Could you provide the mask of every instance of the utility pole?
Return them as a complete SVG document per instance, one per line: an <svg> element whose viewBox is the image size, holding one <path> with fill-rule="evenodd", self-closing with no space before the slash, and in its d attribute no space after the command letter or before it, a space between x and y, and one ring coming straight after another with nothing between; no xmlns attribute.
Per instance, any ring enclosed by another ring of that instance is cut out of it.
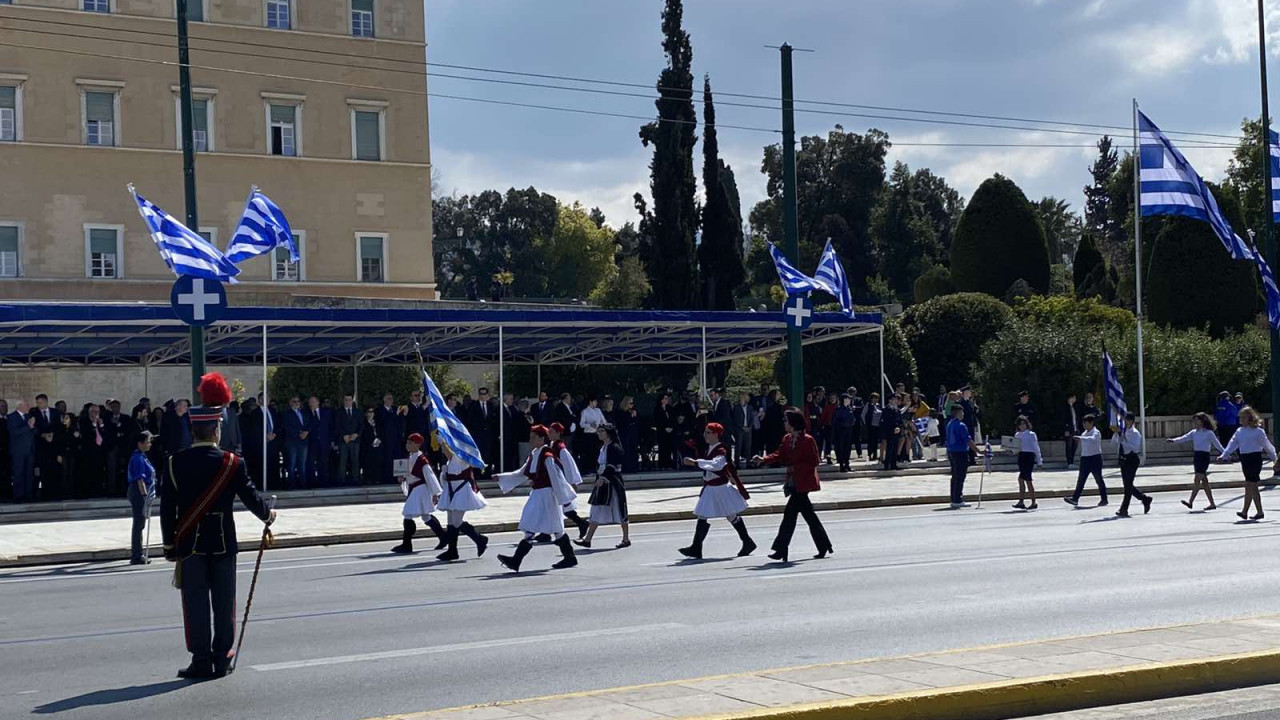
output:
<svg viewBox="0 0 1280 720"><path fill-rule="evenodd" d="M1263 229L1263 248L1254 247L1255 252L1264 252L1268 264L1273 268L1277 267L1277 252L1274 229L1274 211L1272 198L1271 151L1266 51L1266 36L1264 0L1258 0L1258 18L1261 100L1261 151L1262 155L1264 216ZM1270 328L1271 379L1272 437L1276 437L1278 427L1276 412L1280 412L1280 332Z"/></svg>
<svg viewBox="0 0 1280 720"><path fill-rule="evenodd" d="M187 227L195 233L199 229L196 184L193 115L193 102L190 72L188 38L188 0L176 0L178 53L179 58L180 111L182 131L183 170ZM203 327L191 326L190 333L192 388L199 386L200 378L205 372L205 331Z"/></svg>
<svg viewBox="0 0 1280 720"><path fill-rule="evenodd" d="M793 48L785 43L779 47L781 58L782 141L783 187L782 216L783 250L789 261L798 266L798 233L793 80L792 60ZM788 394L789 404L800 407L804 397L802 344L800 330L789 324L787 333L789 387Z"/></svg>

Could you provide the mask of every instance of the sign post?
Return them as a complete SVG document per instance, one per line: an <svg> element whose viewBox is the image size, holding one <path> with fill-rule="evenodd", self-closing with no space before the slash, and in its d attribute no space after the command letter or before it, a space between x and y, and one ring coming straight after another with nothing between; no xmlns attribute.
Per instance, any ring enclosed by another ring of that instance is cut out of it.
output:
<svg viewBox="0 0 1280 720"><path fill-rule="evenodd" d="M210 279L198 278L184 275L178 277L171 289L170 299L172 308L179 319L193 328L192 338L196 337L195 330L200 330L200 336L203 341L203 329L222 318L227 306L227 299L225 290L220 282ZM203 343L201 343L201 371L203 375Z"/></svg>

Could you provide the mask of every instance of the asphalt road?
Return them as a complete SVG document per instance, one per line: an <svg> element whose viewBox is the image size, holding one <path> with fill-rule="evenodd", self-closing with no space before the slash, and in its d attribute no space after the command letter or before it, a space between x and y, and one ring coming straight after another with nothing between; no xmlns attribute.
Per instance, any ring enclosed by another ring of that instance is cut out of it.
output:
<svg viewBox="0 0 1280 720"><path fill-rule="evenodd" d="M1016 513L1005 504L954 512L928 506L825 513L837 553L824 561L809 560L812 545L802 525L793 546L794 565L773 564L763 558L779 517L763 516L746 519L762 549L753 558L735 559L737 537L725 523L714 523L704 562L685 561L674 551L691 536L693 521L637 526L632 549L613 551L616 529L603 532L575 570L546 571L558 554L551 545L535 548L519 576L502 571L495 558L515 536L499 536L486 557L443 566L427 551L411 557L391 556L383 545L271 551L262 575L239 671L227 681L189 686L172 678L185 661L179 607L167 564L137 570L117 564L28 569L0 572L0 719L42 714L99 720L179 717L341 720L647 682L1271 613L1280 590L1280 523L1236 524L1231 493L1222 492L1219 512L1188 515L1172 496L1159 496L1152 514L1117 521L1104 509L1073 510L1059 500L1046 500L1036 513ZM240 592L243 603L254 556L241 556Z"/></svg>

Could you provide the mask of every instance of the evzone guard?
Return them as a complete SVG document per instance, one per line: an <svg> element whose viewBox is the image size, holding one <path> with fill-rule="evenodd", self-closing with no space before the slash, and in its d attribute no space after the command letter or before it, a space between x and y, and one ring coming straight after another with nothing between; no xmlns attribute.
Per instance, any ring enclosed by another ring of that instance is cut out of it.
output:
<svg viewBox="0 0 1280 720"><path fill-rule="evenodd" d="M165 560L175 563L174 584L181 592L186 647L192 656L190 666L177 672L180 678L202 680L224 676L231 671L235 624L237 535L233 514L233 499L238 496L246 508L269 525L276 518L269 499L260 494L250 480L245 462L238 456L219 448L224 407L233 399L229 388L220 373L204 374L198 388L203 405L189 409L193 445L170 456L161 503L160 517Z"/></svg>
<svg viewBox="0 0 1280 720"><path fill-rule="evenodd" d="M744 521L741 516L747 509L749 495L742 483L735 467L729 457L729 449L719 441L725 430L720 423L707 423L703 436L708 448L703 459L685 458L683 462L686 466L697 467L703 471L703 486L693 513L698 517L692 544L684 548L680 548L679 552L689 558L702 559L704 541L710 529L710 518L724 517L737 532L742 542L738 557L748 556L758 547L749 535Z"/></svg>
<svg viewBox="0 0 1280 720"><path fill-rule="evenodd" d="M575 460L567 445L562 438L565 432L564 426L560 423L553 423L548 426L548 434L550 441L550 446L558 460L566 480L574 490L573 498L563 504L563 514L577 527L580 539L585 537L589 528L589 522L577 513L577 488L582 482L582 476ZM538 541L545 542L549 539L537 537Z"/></svg>
<svg viewBox="0 0 1280 720"><path fill-rule="evenodd" d="M406 496L402 511L403 519L403 534L402 543L392 548L391 553L408 554L413 552L412 539L416 532L415 518L420 517L436 536L439 542L436 549L442 549L447 546L447 538L444 529L433 515L443 490L429 463L429 458L420 450L425 441L421 434L413 433L406 439L406 448L410 454L408 459L410 467L409 475L398 479Z"/></svg>
<svg viewBox="0 0 1280 720"><path fill-rule="evenodd" d="M532 548L532 541L538 534L547 534L562 551L562 560L551 566L556 569L575 567L578 563L568 536L564 532L564 507L576 494L566 479L550 442L548 429L536 424L531 430L530 442L534 446L529 459L520 469L498 475L499 487L506 494L520 485L528 483L531 489L517 528L524 534L512 556L499 555L499 561L510 570L518 572L524 558Z"/></svg>
<svg viewBox="0 0 1280 720"><path fill-rule="evenodd" d="M478 557L483 555L489 542L488 538L477 531L465 518L465 513L487 508L487 502L479 491L475 476L476 470L458 457L447 444L442 442L439 446L447 461L444 467L444 487L437 509L447 512L447 525L445 536L448 546L445 552L437 556L438 561L453 561L459 559L457 548L459 534L465 535L475 543Z"/></svg>

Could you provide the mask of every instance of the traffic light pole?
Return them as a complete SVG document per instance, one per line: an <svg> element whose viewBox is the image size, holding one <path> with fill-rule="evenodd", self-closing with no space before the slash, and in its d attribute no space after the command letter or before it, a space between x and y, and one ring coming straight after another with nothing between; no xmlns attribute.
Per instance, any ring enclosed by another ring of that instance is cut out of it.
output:
<svg viewBox="0 0 1280 720"><path fill-rule="evenodd" d="M782 137L783 188L782 214L783 252L792 263L798 265L798 234L793 81L792 58L793 48L785 43L779 48L781 56ZM788 323L787 337L789 386L787 393L790 405L800 407L804 398L802 345L800 330Z"/></svg>
<svg viewBox="0 0 1280 720"><path fill-rule="evenodd" d="M186 224L194 233L199 230L196 184L193 120L193 101L190 74L188 37L188 0L176 0L178 54L179 60L180 112L182 131L182 147L186 218ZM205 328L192 325L190 331L192 385L193 391L199 384L201 376L205 374Z"/></svg>

